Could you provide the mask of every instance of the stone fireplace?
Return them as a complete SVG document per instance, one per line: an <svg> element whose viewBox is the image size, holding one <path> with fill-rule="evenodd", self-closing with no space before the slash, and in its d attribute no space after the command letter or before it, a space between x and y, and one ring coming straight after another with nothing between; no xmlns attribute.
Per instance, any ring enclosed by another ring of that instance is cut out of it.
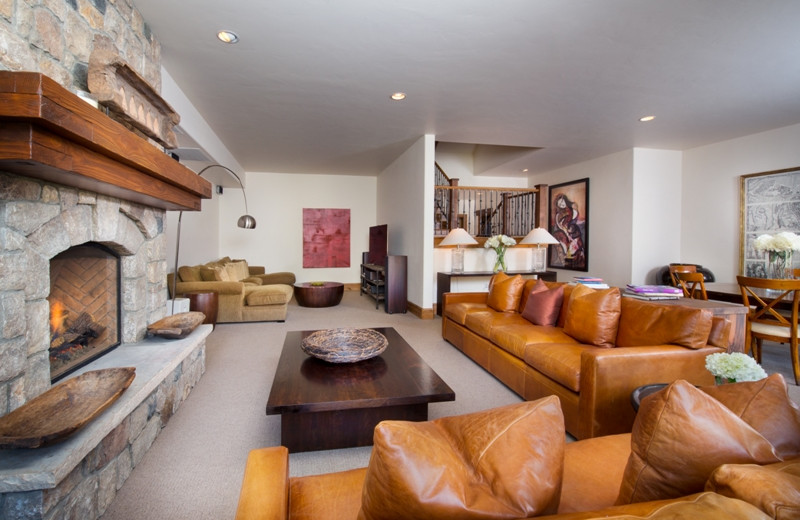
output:
<svg viewBox="0 0 800 520"><path fill-rule="evenodd" d="M69 375L60 366L51 368L50 353L67 333L54 337L51 321L51 303L59 299L66 303L70 338L91 351L98 339L106 353L97 359L94 351L71 367L79 371L124 366L137 368L133 383L107 411L60 443L40 448L0 451L0 518L97 518L202 375L205 365L205 339L212 327L204 325L186 338L174 341L147 337L147 326L166 315L167 281L165 218L167 210L199 210L201 198L211 198L211 185L159 149L41 74L0 71L0 218L0 418L51 388L51 379ZM69 285L83 283L88 284L76 292Z"/></svg>

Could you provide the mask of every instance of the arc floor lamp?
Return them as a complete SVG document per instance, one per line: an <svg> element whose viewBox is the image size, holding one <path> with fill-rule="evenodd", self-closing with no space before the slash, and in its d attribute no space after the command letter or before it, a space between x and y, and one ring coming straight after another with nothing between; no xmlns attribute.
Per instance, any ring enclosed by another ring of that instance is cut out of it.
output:
<svg viewBox="0 0 800 520"><path fill-rule="evenodd" d="M238 227L246 229L255 229L256 225L256 221L254 217L249 214L245 190L242 182L239 176L228 167L218 164L212 164L203 168L198 172L198 176L202 176L207 170L217 167L225 170L237 180L240 185L244 199L245 209L245 214L240 217L237 222ZM172 308L171 312L174 313L174 304L176 297L176 288L178 273L178 266L180 243L182 219L183 211L179 211L177 230L175 259L171 292L172 298Z"/></svg>

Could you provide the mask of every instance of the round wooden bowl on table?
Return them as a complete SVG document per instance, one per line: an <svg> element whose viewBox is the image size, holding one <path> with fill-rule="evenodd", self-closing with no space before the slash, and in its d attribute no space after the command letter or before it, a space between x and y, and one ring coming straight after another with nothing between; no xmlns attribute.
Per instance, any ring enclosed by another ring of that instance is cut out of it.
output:
<svg viewBox="0 0 800 520"><path fill-rule="evenodd" d="M351 363L366 360L379 355L385 351L388 345L388 341L384 335L372 329L341 328L316 331L302 340L301 347L304 352L316 358L332 363Z"/></svg>

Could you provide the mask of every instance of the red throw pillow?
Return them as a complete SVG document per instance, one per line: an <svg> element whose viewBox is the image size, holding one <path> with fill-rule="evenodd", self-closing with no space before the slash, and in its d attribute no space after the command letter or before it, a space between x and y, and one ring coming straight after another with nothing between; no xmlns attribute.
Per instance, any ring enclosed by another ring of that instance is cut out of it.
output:
<svg viewBox="0 0 800 520"><path fill-rule="evenodd" d="M556 325L563 300L564 290L564 286L559 286L553 289L548 289L547 285L540 278L530 292L527 299L526 305L521 314L526 319L535 325L554 326Z"/></svg>

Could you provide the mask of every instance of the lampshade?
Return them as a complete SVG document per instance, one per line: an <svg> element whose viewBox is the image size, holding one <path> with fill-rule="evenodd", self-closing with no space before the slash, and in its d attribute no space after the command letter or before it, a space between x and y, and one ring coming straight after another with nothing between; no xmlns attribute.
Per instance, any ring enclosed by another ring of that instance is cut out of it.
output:
<svg viewBox="0 0 800 520"><path fill-rule="evenodd" d="M439 246L450 246L473 245L478 243L464 228L456 228L451 230L447 236L440 242Z"/></svg>
<svg viewBox="0 0 800 520"><path fill-rule="evenodd" d="M256 223L255 218L248 214L245 214L239 218L237 223L238 227L248 229L253 229L256 227Z"/></svg>
<svg viewBox="0 0 800 520"><path fill-rule="evenodd" d="M558 240L554 237L544 228L539 227L530 231L520 242L520 244L534 244L538 245L543 244L557 244Z"/></svg>

